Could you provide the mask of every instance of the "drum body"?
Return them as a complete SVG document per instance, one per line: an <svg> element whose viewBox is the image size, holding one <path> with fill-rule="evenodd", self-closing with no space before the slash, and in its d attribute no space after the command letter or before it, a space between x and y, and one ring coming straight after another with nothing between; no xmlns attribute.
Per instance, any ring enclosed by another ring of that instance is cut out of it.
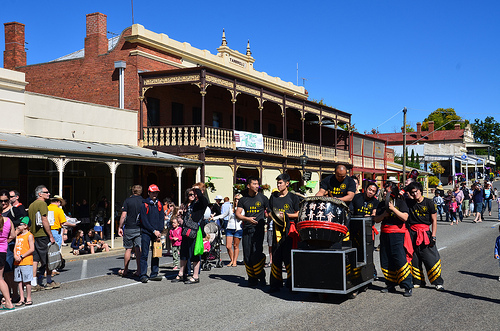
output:
<svg viewBox="0 0 500 331"><path fill-rule="evenodd" d="M317 246L327 247L335 243L342 241L348 231L347 225L348 223L348 206L342 201L336 198L326 197L315 197L306 197L301 203L297 228L301 240Z"/></svg>

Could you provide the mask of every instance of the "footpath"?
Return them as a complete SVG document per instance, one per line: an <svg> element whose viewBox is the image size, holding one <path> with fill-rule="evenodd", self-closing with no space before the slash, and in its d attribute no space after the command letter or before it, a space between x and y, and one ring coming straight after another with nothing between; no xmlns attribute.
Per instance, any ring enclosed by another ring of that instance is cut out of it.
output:
<svg viewBox="0 0 500 331"><path fill-rule="evenodd" d="M87 259L92 259L113 256L118 256L124 254L123 241L123 237L118 237L114 239L114 246L115 247L111 248L111 240L104 240L110 248L110 252L104 252L104 251L93 254L73 255L73 251L71 247L69 242L67 246L63 246L62 251L62 255L66 262L82 260Z"/></svg>

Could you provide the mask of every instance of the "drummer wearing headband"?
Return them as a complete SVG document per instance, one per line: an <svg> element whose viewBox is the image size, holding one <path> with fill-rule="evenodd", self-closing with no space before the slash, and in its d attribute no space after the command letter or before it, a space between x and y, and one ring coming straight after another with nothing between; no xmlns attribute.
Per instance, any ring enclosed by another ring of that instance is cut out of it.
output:
<svg viewBox="0 0 500 331"><path fill-rule="evenodd" d="M327 177L321 181L320 186L320 190L316 194L316 196L328 196L337 198L347 203L353 200L355 194L356 188L356 184L352 178L347 175L347 168L343 165L338 165L335 169L335 174Z"/></svg>

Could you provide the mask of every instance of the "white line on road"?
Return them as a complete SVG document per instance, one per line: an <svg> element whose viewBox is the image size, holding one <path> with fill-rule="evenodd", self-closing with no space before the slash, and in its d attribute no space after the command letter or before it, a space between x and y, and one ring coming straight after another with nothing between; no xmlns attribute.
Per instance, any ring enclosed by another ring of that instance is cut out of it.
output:
<svg viewBox="0 0 500 331"><path fill-rule="evenodd" d="M134 283L117 286L112 288L108 288L92 292L84 293L72 296L45 302L30 306L25 306L21 308L17 308L14 310L10 311L6 311L5 313L9 313L32 308L44 305L60 302L86 296L97 294L110 291L135 285L141 284L143 283L138 282L134 282Z"/></svg>
<svg viewBox="0 0 500 331"><path fill-rule="evenodd" d="M86 259L82 261L82 264L81 275L80 279L85 279L87 276L87 261Z"/></svg>
<svg viewBox="0 0 500 331"><path fill-rule="evenodd" d="M448 247L445 246L438 249L438 251L440 251Z"/></svg>

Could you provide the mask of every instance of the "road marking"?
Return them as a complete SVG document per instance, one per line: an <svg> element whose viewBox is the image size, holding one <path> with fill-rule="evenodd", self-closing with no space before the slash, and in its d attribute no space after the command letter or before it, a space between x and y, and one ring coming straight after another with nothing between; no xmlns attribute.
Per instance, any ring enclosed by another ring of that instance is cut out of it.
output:
<svg viewBox="0 0 500 331"><path fill-rule="evenodd" d="M87 261L86 259L82 261L81 277L80 278L81 280L86 278L87 276Z"/></svg>
<svg viewBox="0 0 500 331"><path fill-rule="evenodd" d="M37 304L30 306L25 306L21 308L16 308L15 310L9 311L5 311L4 314L6 313L10 313L26 309L28 309L45 305L64 301L73 299L87 296L106 292L115 290L131 286L142 284L143 283L138 282L134 282L134 283L117 286L112 288L108 288L92 292L89 292L76 295L59 299L57 299Z"/></svg>
<svg viewBox="0 0 500 331"><path fill-rule="evenodd" d="M440 251L448 247L445 246L438 249L438 251Z"/></svg>

